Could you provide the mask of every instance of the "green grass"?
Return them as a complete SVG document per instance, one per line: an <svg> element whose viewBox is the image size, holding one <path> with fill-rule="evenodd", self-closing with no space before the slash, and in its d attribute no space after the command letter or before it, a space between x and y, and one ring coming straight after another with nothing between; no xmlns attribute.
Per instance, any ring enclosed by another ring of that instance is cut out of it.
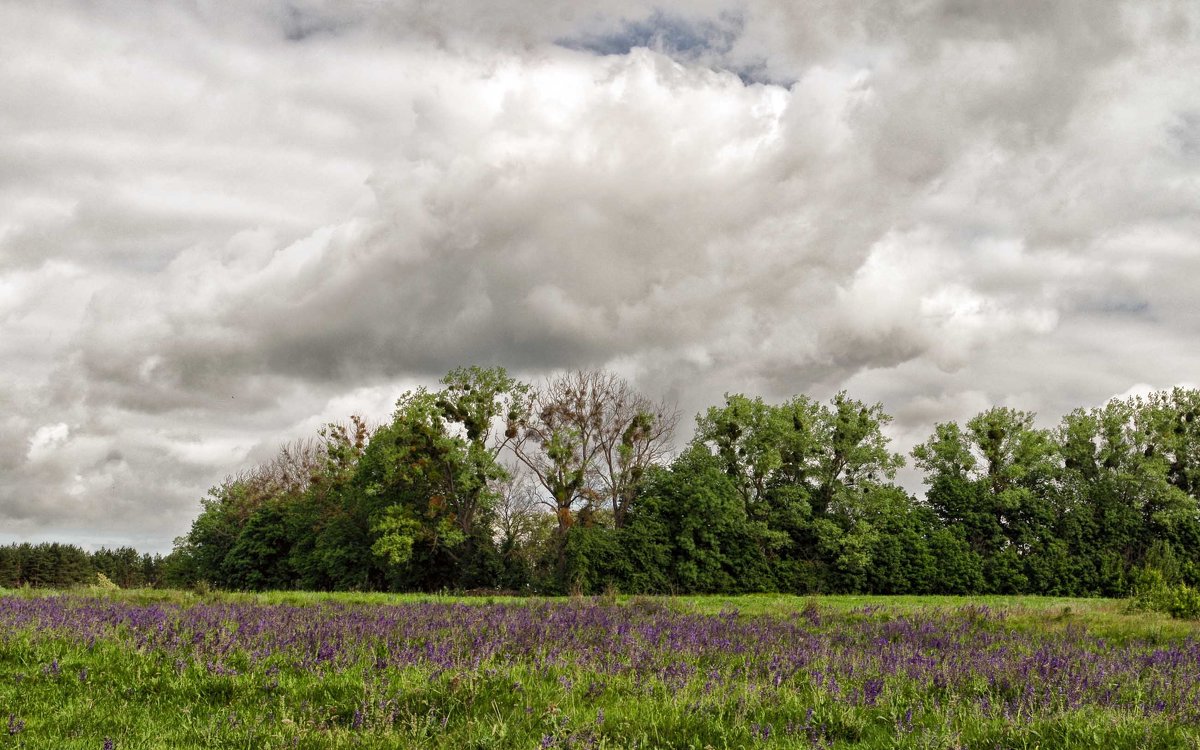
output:
<svg viewBox="0 0 1200 750"><path fill-rule="evenodd" d="M1010 625L1041 630L1059 630L1071 626L1079 626L1094 634L1113 639L1154 638L1177 640L1200 636L1200 622L1174 619L1163 613L1131 611L1128 600L1119 599L1024 596L892 596L844 595L804 597L800 596L755 594L730 597L722 596L677 597L673 600L692 611L713 614L732 607L743 613L782 616L801 610L811 601L821 608L847 613L868 608L880 608L885 616L901 613L917 613L961 608L965 606L984 606L1003 613Z"/></svg>
<svg viewBox="0 0 1200 750"><path fill-rule="evenodd" d="M619 595L606 598L621 604L637 601L661 602L677 611L711 615L734 609L744 615L786 616L812 605L848 615L866 609L880 609L880 616L954 609L966 606L984 606L1003 613L1012 627L1051 632L1074 626L1118 643L1138 638L1152 642L1170 643L1200 637L1200 621L1179 620L1157 611L1134 611L1125 599L1083 598L1011 595L962 596L944 595L817 595L750 594L744 595L697 595L668 597ZM107 590L88 588L74 590L100 598L142 604L167 603L183 606L204 602L307 606L332 603L363 606L432 603L488 605L501 603L519 605L540 601L570 601L570 597L470 596L441 593L322 592L280 591L254 593L213 591L204 594L170 589ZM0 596L37 597L64 593L41 589L0 589Z"/></svg>
<svg viewBox="0 0 1200 750"><path fill-rule="evenodd" d="M1200 636L1200 621L1176 620L1163 613L1131 610L1127 599L1053 597L1014 595L958 596L944 595L818 595L748 594L744 595L697 595L668 597L618 595L610 599L623 605L633 601L661 602L678 611L714 615L731 609L745 615L787 616L814 603L822 609L850 614L856 610L880 608L885 616L961 608L965 606L985 606L1004 613L1012 625L1051 630L1073 625L1086 627L1087 631L1113 639L1160 638L1168 641ZM185 606L199 602L225 602L306 606L325 603L372 606L426 603L454 603L474 605L525 604L534 601L570 601L570 597L474 596L414 593L277 591L256 593L215 591L204 594L168 589L103 590L87 588L88 595L141 604L171 603ZM0 596L46 596L61 593L47 590L0 588Z"/></svg>
<svg viewBox="0 0 1200 750"><path fill-rule="evenodd" d="M478 669L372 668L369 648L345 669L300 670L282 661L255 661L247 654L231 653L225 663L243 667L237 675L224 675L161 649L133 647L126 630L91 643L33 630L0 634L0 748L101 748L108 737L120 748L536 748L548 737L559 747L594 748L931 748L1200 748L1198 728L1130 711L1088 707L1013 718L981 713L969 704L970 693L890 685L887 700L869 708L833 698L804 678L770 689L750 677L737 678L738 659L723 662L733 676L715 696L699 677L677 686L648 684L638 675L607 676L599 693L588 687L597 675L568 662L550 667L484 661ZM984 606L1004 614L997 633L1030 633L1053 641L1085 634L1118 643L1182 644L1200 635L1200 626L1153 613L1131 613L1121 600L1022 597L747 596L615 597L609 601L652 613L656 608L705 616L787 618L816 607L830 636L866 620L886 621L905 614L937 620L965 606ZM365 607L404 604L537 605L542 599L348 593L196 593L158 590L90 591L70 593L103 601L147 605L225 604ZM801 720L823 729L818 737L781 728ZM54 592L0 590L0 597L38 598ZM905 727L905 709L916 706L915 720ZM777 729L765 738L757 727L767 725Z"/></svg>

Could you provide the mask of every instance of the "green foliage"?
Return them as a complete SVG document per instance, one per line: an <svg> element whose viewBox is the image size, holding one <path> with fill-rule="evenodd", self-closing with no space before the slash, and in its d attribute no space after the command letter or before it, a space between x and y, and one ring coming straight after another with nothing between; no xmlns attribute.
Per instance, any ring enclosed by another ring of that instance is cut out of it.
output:
<svg viewBox="0 0 1200 750"><path fill-rule="evenodd" d="M140 555L132 548L124 547L114 550L103 548L90 553L74 545L51 543L32 544L24 543L0 546L0 588L18 588L22 587L66 589L71 587L96 585L100 574L119 587L159 586L163 581L166 565L160 556Z"/></svg>
<svg viewBox="0 0 1200 750"><path fill-rule="evenodd" d="M355 589L435 589L459 586L496 585L504 566L492 535L497 486L508 474L496 457L510 439L507 427L502 437L492 428L521 417L529 387L510 378L503 370L472 367L451 371L438 392L419 389L401 396L391 422L372 431L357 417L348 425L330 425L321 431L319 444L284 446L278 458L212 489L188 535L178 541L171 567L173 576L182 583L203 579L226 588L260 590L274 588Z"/></svg>
<svg viewBox="0 0 1200 750"><path fill-rule="evenodd" d="M1130 608L1136 610L1162 612L1178 619L1200 620L1200 590L1179 580L1178 568L1169 547L1161 548L1151 555L1152 562L1136 572L1134 576L1135 586L1130 601ZM1157 568L1156 563L1163 566Z"/></svg>
<svg viewBox="0 0 1200 750"><path fill-rule="evenodd" d="M110 591L118 590L121 588L102 572L97 572L96 577L95 587L101 590Z"/></svg>
<svg viewBox="0 0 1200 750"><path fill-rule="evenodd" d="M1200 591L1186 584L1180 584L1168 590L1167 595L1160 609L1175 618L1193 620L1200 619Z"/></svg>
<svg viewBox="0 0 1200 750"><path fill-rule="evenodd" d="M285 518L285 509L274 501L258 508L251 513L242 526L236 540L223 561L224 583L230 587L239 589L260 590L287 588L292 580L288 557L289 536Z"/></svg>
<svg viewBox="0 0 1200 750"><path fill-rule="evenodd" d="M839 393L826 406L801 396L776 406L740 395L727 396L725 407L713 407L698 419L694 448L708 451L742 498L748 520L759 525L753 535L773 572L764 578L756 576L751 587L767 585L767 577L784 590L797 592L863 590L875 573L875 553L888 554L880 546L879 523L890 523L883 516L905 512L913 501L897 489L900 505L884 504L871 510L869 496L886 485L904 459L890 451L882 429L890 420L879 405L867 405Z"/></svg>
<svg viewBox="0 0 1200 750"><path fill-rule="evenodd" d="M613 588L619 588L624 581L628 579L627 558L620 544L620 539L616 530L592 525L575 525L566 539L564 576L562 593L597 594Z"/></svg>
<svg viewBox="0 0 1200 750"><path fill-rule="evenodd" d="M657 462L668 410L650 404L609 373L575 373L535 390L497 369L470 367L448 372L439 391L421 389L402 395L390 422L370 431L360 420L323 430L317 450L284 449L279 459L214 487L189 531L155 575L183 586L202 579L224 589L425 590L486 588L546 592L785 592L967 593L1129 596L1147 567L1163 571L1172 590L1200 586L1200 392L1178 389L1070 413L1053 430L1039 427L1032 413L1004 407L989 409L961 424L943 423L911 454L928 487L921 499L892 483L903 458L892 451L884 431L891 419L881 408L838 393L825 404L801 395L776 404L737 393L697 417L695 436L668 467ZM77 581L92 575L91 566L72 573L70 555L55 563L0 553L0 581ZM121 586L138 585L154 565L123 549L97 558L94 565Z"/></svg>
<svg viewBox="0 0 1200 750"><path fill-rule="evenodd" d="M695 446L680 456L669 470L657 470L648 475L623 534L631 557L645 564L656 563L661 574L655 577L643 567L635 579L653 585L647 590L681 592L755 591L774 590L767 553L780 542L780 536L749 516L734 482L722 471L720 460L701 446ZM640 590L631 578L624 590Z"/></svg>
<svg viewBox="0 0 1200 750"><path fill-rule="evenodd" d="M372 552L388 565L402 567L408 564L412 557L414 544L421 529L420 521L412 515L411 510L401 505L394 505L384 509L371 528L375 541L372 546Z"/></svg>

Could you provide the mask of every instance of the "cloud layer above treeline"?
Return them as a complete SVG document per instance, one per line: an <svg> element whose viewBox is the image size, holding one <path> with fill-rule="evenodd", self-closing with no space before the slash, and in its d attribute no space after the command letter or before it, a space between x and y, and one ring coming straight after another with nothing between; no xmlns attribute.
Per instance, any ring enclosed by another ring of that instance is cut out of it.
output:
<svg viewBox="0 0 1200 750"><path fill-rule="evenodd" d="M382 420L401 391L464 364L502 365L531 381L557 369L613 367L650 396L674 398L689 415L735 390L773 398L840 391L886 405L898 449L924 439L935 424L1002 404L1039 411L1048 424L1073 407L1095 405L1115 395L1200 380L1200 86L1200 6L1189 2L662 3L606 2L446 2L303 3L63 2L0 5L0 522L0 541L42 538L166 549L187 527L207 486L273 453L278 443L355 412Z"/></svg>

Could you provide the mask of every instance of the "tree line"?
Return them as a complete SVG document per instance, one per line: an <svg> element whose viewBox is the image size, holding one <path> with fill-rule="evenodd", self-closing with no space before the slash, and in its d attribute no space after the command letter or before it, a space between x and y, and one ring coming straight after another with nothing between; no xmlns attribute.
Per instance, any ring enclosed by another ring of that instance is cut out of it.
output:
<svg viewBox="0 0 1200 750"><path fill-rule="evenodd" d="M201 580L222 588L414 591L492 589L544 593L621 591L630 593L747 592L977 593L1122 596L1128 594L1148 567L1192 586L1200 582L1200 391L1179 388L1074 411L1052 429L1037 428L1031 412L995 407L962 424L944 423L910 455L925 476L925 497L914 497L893 481L906 458L890 449L884 408L839 394L825 404L801 395L777 404L736 393L697 416L694 437L676 453L671 450L678 414L672 405L647 398L610 371L582 371L556 376L536 387L513 379L503 369L471 367L451 371L436 389L404 393L389 423L371 427L359 418L323 429L315 439L284 445L276 459L227 480L203 499L201 512L167 561L168 578L179 585Z"/></svg>
<svg viewBox="0 0 1200 750"><path fill-rule="evenodd" d="M229 589L437 591L485 589L532 593L700 593L772 591L800 593L1127 595L1145 581L1200 585L1200 391L1178 388L1073 411L1052 428L1038 428L1030 412L1003 407L990 408L964 423L942 423L906 457L894 452L883 430L891 419L882 408L839 393L826 403L802 395L777 403L736 393L697 416L692 440L675 451L676 408L639 393L620 377L604 370L568 372L535 386L512 378L501 368L454 369L435 388L405 392L388 422L374 426L357 417L327 426L312 438L283 445L275 457L210 489L192 526L164 559L126 549L93 553L62 545L0 547L0 584L66 586L104 574L120 585L208 585ZM924 497L913 496L894 481L908 457L924 474Z"/></svg>
<svg viewBox="0 0 1200 750"><path fill-rule="evenodd" d="M44 588L68 588L81 585L95 585L99 580L97 574L103 574L109 582L122 588L153 587L165 583L164 557L157 555L141 554L130 546L114 549L102 548L91 553L75 545L54 543L0 545L0 588L17 588L25 586Z"/></svg>

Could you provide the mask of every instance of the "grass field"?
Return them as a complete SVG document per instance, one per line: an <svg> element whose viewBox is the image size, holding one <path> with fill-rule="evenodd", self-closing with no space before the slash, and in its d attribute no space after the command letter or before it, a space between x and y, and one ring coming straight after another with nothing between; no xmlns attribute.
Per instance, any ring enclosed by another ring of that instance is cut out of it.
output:
<svg viewBox="0 0 1200 750"><path fill-rule="evenodd" d="M557 600L366 594L209 594L147 590L53 594L0 590L0 726L0 747L53 748L675 748L1153 748L1200 747L1200 625L1129 611L1121 601L1027 597L791 597L781 596L567 599Z"/></svg>

